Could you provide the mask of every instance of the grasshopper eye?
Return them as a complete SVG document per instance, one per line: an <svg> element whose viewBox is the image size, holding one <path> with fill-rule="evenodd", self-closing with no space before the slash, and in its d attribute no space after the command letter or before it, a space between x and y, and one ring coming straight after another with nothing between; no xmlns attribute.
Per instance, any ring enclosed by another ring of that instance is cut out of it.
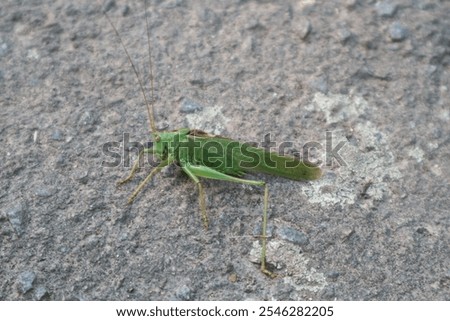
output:
<svg viewBox="0 0 450 321"><path fill-rule="evenodd" d="M159 135L155 135L155 142L159 142L161 139Z"/></svg>

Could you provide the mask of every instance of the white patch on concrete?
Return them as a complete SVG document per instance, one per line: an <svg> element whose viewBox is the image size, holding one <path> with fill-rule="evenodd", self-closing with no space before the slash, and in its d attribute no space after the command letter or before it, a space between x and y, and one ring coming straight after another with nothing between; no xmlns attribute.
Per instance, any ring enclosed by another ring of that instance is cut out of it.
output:
<svg viewBox="0 0 450 321"><path fill-rule="evenodd" d="M206 107L201 111L186 115L186 119L189 128L196 129L201 129L206 132L216 135L219 135L223 133L226 127L226 124L231 120L225 116L222 112L222 106L213 106L211 107Z"/></svg>
<svg viewBox="0 0 450 321"><path fill-rule="evenodd" d="M30 60L34 60L36 61L40 59L40 55L37 49L36 48L32 48L27 51L27 58Z"/></svg>
<svg viewBox="0 0 450 321"><path fill-rule="evenodd" d="M446 109L442 110L439 114L439 116L442 120L446 121L450 121L450 111Z"/></svg>
<svg viewBox="0 0 450 321"><path fill-rule="evenodd" d="M305 300L305 291L308 291L316 293L324 289L327 284L326 277L323 273L318 272L314 267L308 267L309 259L306 254L300 252L301 247L290 242L279 240L276 240L268 242L266 254L267 262L276 266L283 266L283 269L275 271L284 282L292 286L297 290L292 292L294 296L289 299L294 300ZM254 241L250 256L250 260L255 263L259 263L261 247L259 241Z"/></svg>
<svg viewBox="0 0 450 321"><path fill-rule="evenodd" d="M419 163L423 161L423 158L425 154L423 150L420 147L416 146L414 148L409 150L407 155L415 159Z"/></svg>
<svg viewBox="0 0 450 321"><path fill-rule="evenodd" d="M307 6L310 6L315 4L316 0L304 0L300 1L297 1L295 4L296 8L298 9L302 9Z"/></svg>
<svg viewBox="0 0 450 321"><path fill-rule="evenodd" d="M396 180L403 177L395 163L395 156L389 145L387 138L375 125L364 117L367 112L376 113L376 107L368 105L367 101L360 97L345 95L325 95L317 92L311 104L305 107L309 110L322 111L328 125L333 127L332 148L342 141L346 143L338 153L346 163L346 166L335 167L336 161L331 169L324 167L324 176L320 179L302 187L303 193L307 195L310 202L319 204L325 207L336 205L349 205L354 204L362 192L369 196L367 202L379 201L392 193L389 187L389 181ZM324 153L322 159L325 163L325 139L322 143ZM363 190L368 186L367 190Z"/></svg>
<svg viewBox="0 0 450 321"><path fill-rule="evenodd" d="M438 164L433 165L431 168L430 168L432 172L435 176L439 177L443 175L443 172L441 168Z"/></svg>

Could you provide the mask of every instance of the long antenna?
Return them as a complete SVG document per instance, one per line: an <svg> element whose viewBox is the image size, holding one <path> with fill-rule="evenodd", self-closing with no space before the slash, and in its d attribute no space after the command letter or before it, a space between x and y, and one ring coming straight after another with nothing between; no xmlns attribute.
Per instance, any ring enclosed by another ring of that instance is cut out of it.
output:
<svg viewBox="0 0 450 321"><path fill-rule="evenodd" d="M144 0L144 7L145 13L147 41L148 47L149 67L150 74L151 94L151 108L152 114L154 111L154 106L153 108L154 100L154 81L153 74L152 55L149 26L148 20L147 9L148 8L147 4L147 0Z"/></svg>
<svg viewBox="0 0 450 321"><path fill-rule="evenodd" d="M123 48L132 67L138 81L147 109L148 116L150 127L152 134L157 132L153 114L153 78L151 62L151 57L149 57L150 61L151 87L152 95L152 99L151 103L149 103L145 93L144 87L142 81L136 68L127 49L122 40L118 31L114 25L105 11L103 13L115 32ZM147 37L149 40L149 32L147 26ZM146 20L147 22L147 15L145 11ZM150 49L150 43L149 46ZM147 25L148 27L148 22Z"/></svg>

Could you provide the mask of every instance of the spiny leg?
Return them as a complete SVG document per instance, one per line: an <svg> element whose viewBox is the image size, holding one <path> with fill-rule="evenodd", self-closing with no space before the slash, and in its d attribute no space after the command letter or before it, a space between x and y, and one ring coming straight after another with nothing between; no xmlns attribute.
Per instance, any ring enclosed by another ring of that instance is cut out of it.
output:
<svg viewBox="0 0 450 321"><path fill-rule="evenodd" d="M266 260L267 238L267 224L268 218L267 214L268 208L268 186L265 182L264 200L263 215L262 234L261 239L262 237L261 261L261 271L267 275L273 278L276 277L276 274L270 271L266 268Z"/></svg>
<svg viewBox="0 0 450 321"><path fill-rule="evenodd" d="M170 163L169 159L165 159L167 160L163 160L157 167L153 168L149 175L140 183L129 198L127 203L130 204L133 202L137 195L150 180L153 176L154 175L159 172Z"/></svg>
<svg viewBox="0 0 450 321"><path fill-rule="evenodd" d="M208 229L209 223L209 219L206 213L206 204L204 190L202 185L200 181L197 184L199 191L199 205L200 207L203 224L205 229Z"/></svg>
<svg viewBox="0 0 450 321"><path fill-rule="evenodd" d="M208 229L209 221L209 219L206 212L206 206L204 190L202 185L200 181L196 175L187 167L183 166L182 168L189 177L195 182L198 187L199 191L199 205L200 207L203 224L205 229Z"/></svg>
<svg viewBox="0 0 450 321"><path fill-rule="evenodd" d="M135 161L131 170L128 176L118 182L117 181L117 185L121 185L131 180L134 176L139 167L140 161L144 153L151 153L153 152L152 149L144 149L139 152L137 160Z"/></svg>
<svg viewBox="0 0 450 321"><path fill-rule="evenodd" d="M186 163L182 165L183 170L197 183L199 182L198 177L202 177L212 179L223 180L238 183L261 186L265 187L264 197L263 220L262 233L261 240L262 238L261 261L261 271L265 274L273 278L277 275L273 273L266 268L266 260L267 238L267 223L268 219L267 215L268 205L268 185L263 181L248 180L235 177L217 171L211 168L203 166L188 164L190 163Z"/></svg>

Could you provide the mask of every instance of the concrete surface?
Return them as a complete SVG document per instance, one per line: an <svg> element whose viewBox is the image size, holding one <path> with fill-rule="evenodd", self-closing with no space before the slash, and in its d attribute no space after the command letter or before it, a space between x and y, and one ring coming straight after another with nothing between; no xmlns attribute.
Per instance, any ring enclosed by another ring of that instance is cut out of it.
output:
<svg viewBox="0 0 450 321"><path fill-rule="evenodd" d="M143 169L131 183L117 188L116 182L128 174L129 168L101 166L113 160L101 150L106 142L122 142L123 133L128 133L131 141L145 143L150 139L145 105L135 77L120 43L101 11L106 9L148 86L147 44L143 4L135 1L21 1L4 0L0 7L0 206L0 300L422 300L449 300L450 116L450 2L434 0L351 1L151 1L149 11L155 79L157 128L174 129L188 126L245 141L261 142L268 132L277 143L288 141L295 143L288 153L300 152L305 141L321 143L315 152L326 173L320 181L303 183L256 174L257 179L266 179L270 187L270 234L268 263L279 276L272 280L258 272L259 230L262 208L262 189L216 181L205 181L210 228L206 231L202 228L195 185L173 165L155 178L129 207L125 201L150 169ZM343 162L325 152L327 132L332 135L331 148L342 144L338 152ZM135 147L129 154L136 158Z"/></svg>

